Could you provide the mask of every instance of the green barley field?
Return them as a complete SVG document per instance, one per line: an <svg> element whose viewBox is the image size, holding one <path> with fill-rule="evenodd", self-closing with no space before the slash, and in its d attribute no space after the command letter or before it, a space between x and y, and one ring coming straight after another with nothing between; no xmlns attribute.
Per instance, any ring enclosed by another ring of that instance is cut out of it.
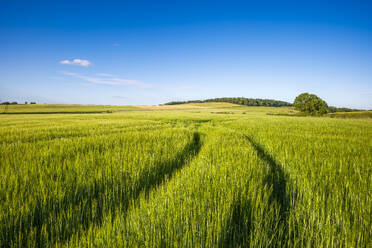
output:
<svg viewBox="0 0 372 248"><path fill-rule="evenodd" d="M196 105L139 107L65 105L36 105L0 107L0 247L372 247L372 122L369 114L359 118L301 117L280 115L294 112L291 108L247 107L221 103L208 103Z"/></svg>

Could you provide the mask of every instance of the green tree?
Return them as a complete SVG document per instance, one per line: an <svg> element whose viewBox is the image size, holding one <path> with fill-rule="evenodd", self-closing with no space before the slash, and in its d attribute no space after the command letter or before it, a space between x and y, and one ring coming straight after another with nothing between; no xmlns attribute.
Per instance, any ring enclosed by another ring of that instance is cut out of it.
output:
<svg viewBox="0 0 372 248"><path fill-rule="evenodd" d="M325 114L329 112L329 109L327 103L323 100L314 94L304 93L303 93L296 97L296 98L294 102L294 108L306 114L313 115L321 115Z"/></svg>

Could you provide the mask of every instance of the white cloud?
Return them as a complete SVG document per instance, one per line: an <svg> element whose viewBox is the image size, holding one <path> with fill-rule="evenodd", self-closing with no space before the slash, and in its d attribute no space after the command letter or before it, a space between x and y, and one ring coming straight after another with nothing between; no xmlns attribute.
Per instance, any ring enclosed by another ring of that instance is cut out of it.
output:
<svg viewBox="0 0 372 248"><path fill-rule="evenodd" d="M77 73L69 72L61 72L65 75L70 76L80 79L81 79L92 84L113 85L124 85L137 86L143 88L151 88L151 85L142 82L137 80L133 80L120 78L116 77L110 77L106 75L105 77L94 77L82 75Z"/></svg>
<svg viewBox="0 0 372 248"><path fill-rule="evenodd" d="M71 60L64 60L60 61L60 64L67 65L76 65L80 66L87 67L91 65L91 62L87 60L78 59L75 59Z"/></svg>
<svg viewBox="0 0 372 248"><path fill-rule="evenodd" d="M105 73L99 73L95 75L98 75L96 76L107 77L116 77L114 75Z"/></svg>

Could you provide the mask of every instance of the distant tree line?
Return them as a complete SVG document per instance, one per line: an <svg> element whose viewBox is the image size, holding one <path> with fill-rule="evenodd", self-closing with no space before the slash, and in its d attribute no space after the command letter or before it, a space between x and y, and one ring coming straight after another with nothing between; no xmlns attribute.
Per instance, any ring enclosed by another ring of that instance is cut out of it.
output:
<svg viewBox="0 0 372 248"><path fill-rule="evenodd" d="M331 113L340 112L353 112L362 111L364 110L356 109L346 108L344 107L340 108L332 106L327 107L329 108L329 112Z"/></svg>
<svg viewBox="0 0 372 248"><path fill-rule="evenodd" d="M288 102L276 100L268 99L245 98L243 97L229 97L217 98L202 100L178 101L173 101L163 104L166 105L177 105L191 103L196 103L219 102L224 102L242 105L249 106L266 106L273 107L294 106L298 110L303 113L309 115L322 115L327 113L342 112L348 112L363 111L358 109L344 108L340 108L332 106L328 106L326 102L317 96L313 94L303 93L295 98L294 104Z"/></svg>
<svg viewBox="0 0 372 248"><path fill-rule="evenodd" d="M16 102L2 102L1 105L15 105L19 103Z"/></svg>
<svg viewBox="0 0 372 248"><path fill-rule="evenodd" d="M163 104L166 105L175 105L191 103L197 103L218 102L224 102L242 105L249 106L265 106L276 107L289 106L293 106L292 104L287 102L283 101L268 99L257 99L253 98L235 97L224 97L222 98L217 98L202 100L179 101L174 101Z"/></svg>
<svg viewBox="0 0 372 248"><path fill-rule="evenodd" d="M16 105L19 103L17 102L10 102L6 101L1 103L0 104L3 105ZM35 104L37 103L35 102L30 102L29 104ZM27 104L29 103L27 102L23 103L26 104Z"/></svg>

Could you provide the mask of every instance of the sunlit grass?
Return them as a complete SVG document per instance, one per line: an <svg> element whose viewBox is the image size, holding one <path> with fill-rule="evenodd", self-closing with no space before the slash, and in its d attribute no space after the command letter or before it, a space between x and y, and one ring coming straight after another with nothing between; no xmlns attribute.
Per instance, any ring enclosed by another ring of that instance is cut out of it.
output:
<svg viewBox="0 0 372 248"><path fill-rule="evenodd" d="M279 247L367 247L371 245L372 139L372 123L368 120L338 119L315 117L293 117L265 115L271 111L283 112L292 110L281 108L247 107L215 107L209 103L208 108L180 110L148 110L119 112L100 114L66 114L0 115L0 247L51 247L55 246L86 247ZM74 106L69 111L82 110L85 106ZM56 109L49 105L49 112Z"/></svg>

